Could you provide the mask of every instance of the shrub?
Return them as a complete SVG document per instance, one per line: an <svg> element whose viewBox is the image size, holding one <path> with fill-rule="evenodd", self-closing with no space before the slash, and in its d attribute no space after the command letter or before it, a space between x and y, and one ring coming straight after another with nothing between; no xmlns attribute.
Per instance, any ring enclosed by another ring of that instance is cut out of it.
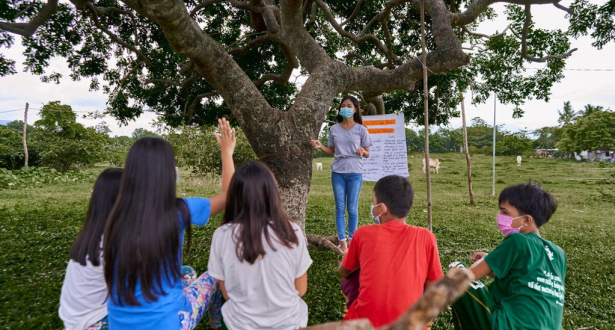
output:
<svg viewBox="0 0 615 330"><path fill-rule="evenodd" d="M208 174L213 176L221 173L222 168L221 159L221 154L217 142L213 136L217 128L210 126L201 126L197 127L186 126L176 129L169 129L167 139L174 148L175 153L178 166L190 168L192 173L199 176L204 176ZM257 159L247 139L241 130L236 127L236 135L237 141L233 157L235 166Z"/></svg>
<svg viewBox="0 0 615 330"><path fill-rule="evenodd" d="M58 172L57 169L45 167L24 167L19 170L9 170L0 168L0 189L20 189L20 188L62 183L66 184L76 182L93 182L96 178L97 174L86 172L80 173L70 170L63 173Z"/></svg>

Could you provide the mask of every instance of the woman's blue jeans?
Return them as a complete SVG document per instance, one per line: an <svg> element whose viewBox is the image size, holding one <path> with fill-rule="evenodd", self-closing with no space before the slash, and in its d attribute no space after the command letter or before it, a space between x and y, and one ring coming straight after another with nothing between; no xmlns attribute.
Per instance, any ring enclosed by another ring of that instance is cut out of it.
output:
<svg viewBox="0 0 615 330"><path fill-rule="evenodd" d="M351 240L358 225L358 202L362 184L362 173L341 173L333 172L331 177L335 203L335 209L336 225L339 241L345 241L346 239L345 212L348 211L348 222L349 232L348 236Z"/></svg>

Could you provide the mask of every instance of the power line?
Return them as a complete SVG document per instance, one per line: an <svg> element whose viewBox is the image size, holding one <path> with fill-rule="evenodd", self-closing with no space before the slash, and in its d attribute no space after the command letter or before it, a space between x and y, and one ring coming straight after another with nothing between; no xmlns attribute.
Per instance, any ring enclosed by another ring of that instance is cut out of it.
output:
<svg viewBox="0 0 615 330"><path fill-rule="evenodd" d="M10 112L21 111L25 109L26 108L21 108L23 109L16 109L12 110L0 111L0 113L6 113Z"/></svg>
<svg viewBox="0 0 615 330"><path fill-rule="evenodd" d="M600 72L611 72L615 71L615 69L581 69L573 68L567 69L565 68L561 70L568 71L581 71ZM536 70L541 70L546 68L527 68L525 69Z"/></svg>

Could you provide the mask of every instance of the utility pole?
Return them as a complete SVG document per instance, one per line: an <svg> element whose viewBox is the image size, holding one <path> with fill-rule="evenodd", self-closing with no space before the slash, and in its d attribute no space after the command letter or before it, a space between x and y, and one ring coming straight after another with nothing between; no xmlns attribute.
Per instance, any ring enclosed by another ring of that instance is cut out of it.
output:
<svg viewBox="0 0 615 330"><path fill-rule="evenodd" d="M492 196L495 196L495 163L496 143L496 112L497 94L494 94L494 113L493 134L493 166L492 173L493 171L492 186Z"/></svg>
<svg viewBox="0 0 615 330"><path fill-rule="evenodd" d="M25 166L28 167L28 157L29 159L28 152L26 139L27 133L27 114L29 106L30 105L26 102L25 110L24 115L24 120L23 137L23 141L25 160Z"/></svg>

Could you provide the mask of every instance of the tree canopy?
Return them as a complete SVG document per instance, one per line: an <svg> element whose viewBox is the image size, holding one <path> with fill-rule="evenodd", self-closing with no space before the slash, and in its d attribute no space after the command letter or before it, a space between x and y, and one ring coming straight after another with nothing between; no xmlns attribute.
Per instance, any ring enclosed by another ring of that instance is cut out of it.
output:
<svg viewBox="0 0 615 330"><path fill-rule="evenodd" d="M493 0L376 0L372 1L354 0L138 0L71 0L71 5L57 0L38 1L6 0L0 6L0 47L11 47L15 35L23 36L26 71L39 75L44 82L60 82L61 74L46 70L52 56L65 57L72 71L71 79L89 79L91 89L102 89L109 95L108 112L123 121L135 118L145 111L157 112L171 126L212 123L213 119L228 114L242 128L256 155L270 166L277 177L288 214L300 223L304 217L311 172L312 151L307 141L315 138L340 93L354 93L361 98L365 114L403 110L407 119L423 120L422 72L424 63L429 71L429 117L431 123L444 123L457 113L460 92L472 90L474 102L482 102L494 91L501 102L515 104L515 115L522 115L523 100L534 98L547 100L551 86L562 78L565 61L576 49L570 49L570 37L591 33L599 47L612 40L612 33L601 30L613 24L613 6L595 6L584 0L577 0L568 8L553 0L517 0L497 1L507 4L505 15L509 23L491 34L476 33L479 22L494 18ZM571 24L570 31L540 29L534 23L532 8L536 5L553 5L553 10L566 12ZM420 61L420 13L423 5L425 12L427 63ZM15 73L14 61L0 54L0 76ZM533 62L545 63L543 68L528 73L523 66ZM291 78L295 70L304 76L299 81Z"/></svg>

